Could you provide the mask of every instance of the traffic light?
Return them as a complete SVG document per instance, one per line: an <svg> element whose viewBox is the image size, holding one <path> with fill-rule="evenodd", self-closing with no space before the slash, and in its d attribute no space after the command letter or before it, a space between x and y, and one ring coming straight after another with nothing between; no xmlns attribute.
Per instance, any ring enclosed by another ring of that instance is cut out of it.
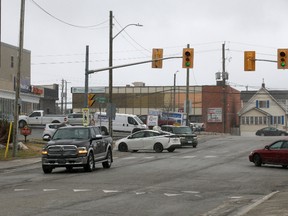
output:
<svg viewBox="0 0 288 216"><path fill-rule="evenodd" d="M254 51L245 51L244 54L244 71L255 71L255 64L256 52Z"/></svg>
<svg viewBox="0 0 288 216"><path fill-rule="evenodd" d="M152 52L152 68L162 68L162 63L163 53L163 49L156 49L154 48Z"/></svg>
<svg viewBox="0 0 288 216"><path fill-rule="evenodd" d="M193 68L193 63L194 53L194 49L192 48L185 48L183 49L182 60L183 58L182 63L182 68Z"/></svg>
<svg viewBox="0 0 288 216"><path fill-rule="evenodd" d="M278 69L288 69L288 49L278 49L277 59Z"/></svg>
<svg viewBox="0 0 288 216"><path fill-rule="evenodd" d="M94 99L95 95L96 94L90 93L88 95L88 107L92 107L95 101Z"/></svg>

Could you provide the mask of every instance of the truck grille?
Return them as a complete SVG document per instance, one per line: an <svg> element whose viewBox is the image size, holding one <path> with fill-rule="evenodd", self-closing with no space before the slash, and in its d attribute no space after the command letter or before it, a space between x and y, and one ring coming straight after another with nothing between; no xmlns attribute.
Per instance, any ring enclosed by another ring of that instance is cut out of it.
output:
<svg viewBox="0 0 288 216"><path fill-rule="evenodd" d="M48 157L72 157L77 156L78 151L77 150L77 146L71 145L55 145L57 146L52 146L48 147Z"/></svg>

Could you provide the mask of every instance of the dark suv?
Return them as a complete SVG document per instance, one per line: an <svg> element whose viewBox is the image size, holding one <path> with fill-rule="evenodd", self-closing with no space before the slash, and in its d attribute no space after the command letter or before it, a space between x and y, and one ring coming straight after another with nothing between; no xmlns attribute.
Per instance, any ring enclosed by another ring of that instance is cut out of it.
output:
<svg viewBox="0 0 288 216"><path fill-rule="evenodd" d="M58 128L51 139L44 147L42 151L42 168L44 173L51 173L54 168L59 167L66 167L67 170L72 170L73 167L83 167L85 171L91 172L95 167L95 163L102 163L103 168L110 168L113 161L112 154L112 138L109 136L103 136L100 131L99 127L93 126L83 127L85 126L72 126L70 127L66 127Z"/></svg>
<svg viewBox="0 0 288 216"><path fill-rule="evenodd" d="M161 130L169 132L175 134L179 136L181 141L181 146L188 145L192 145L194 149L195 148L196 148L198 144L198 140L197 135L193 132L191 128L187 126L180 126L166 125L162 125L161 128Z"/></svg>

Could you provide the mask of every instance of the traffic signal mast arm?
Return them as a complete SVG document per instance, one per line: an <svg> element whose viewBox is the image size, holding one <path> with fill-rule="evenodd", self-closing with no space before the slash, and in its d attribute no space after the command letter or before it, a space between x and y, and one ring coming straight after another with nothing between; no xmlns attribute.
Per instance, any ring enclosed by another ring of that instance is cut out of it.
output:
<svg viewBox="0 0 288 216"><path fill-rule="evenodd" d="M182 58L182 56L176 56L172 57L166 57L152 60L142 61L143 62L138 62L127 64L115 66L109 67L93 70L89 70L88 69L87 74L97 73L98 72L105 71L111 69L121 68L131 66L142 64L149 63L159 60L166 60L173 59Z"/></svg>

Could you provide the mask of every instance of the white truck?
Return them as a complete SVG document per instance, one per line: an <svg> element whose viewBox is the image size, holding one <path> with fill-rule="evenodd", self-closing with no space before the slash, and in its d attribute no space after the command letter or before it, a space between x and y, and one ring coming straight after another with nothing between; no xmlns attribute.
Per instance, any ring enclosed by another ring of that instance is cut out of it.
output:
<svg viewBox="0 0 288 216"><path fill-rule="evenodd" d="M137 115L130 114L126 114L116 113L115 118L115 120L113 120L112 127L113 131L117 131L133 133L138 130L144 129L148 129L147 125L142 122L138 117ZM109 125L108 118L105 112L97 112L94 114L94 118L96 125L99 125L106 128L108 130Z"/></svg>
<svg viewBox="0 0 288 216"><path fill-rule="evenodd" d="M20 129L26 125L34 125L32 126L40 125L44 125L50 123L63 123L67 121L67 116L65 115L50 114L44 115L44 111L42 110L35 110L27 116L28 115L20 115L19 117L19 121L18 121Z"/></svg>

